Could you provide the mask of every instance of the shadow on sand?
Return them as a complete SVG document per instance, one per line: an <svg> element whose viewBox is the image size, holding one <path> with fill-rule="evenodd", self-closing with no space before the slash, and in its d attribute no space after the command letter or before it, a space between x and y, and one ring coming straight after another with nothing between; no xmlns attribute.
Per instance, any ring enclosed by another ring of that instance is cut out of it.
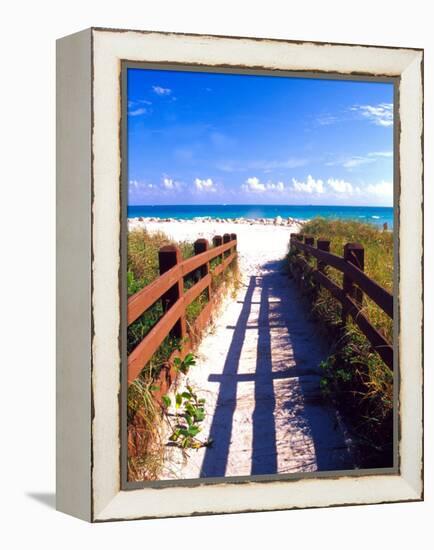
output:
<svg viewBox="0 0 434 550"><path fill-rule="evenodd" d="M327 356L327 349L316 333L314 324L307 319L308 314L295 285L283 272L283 262L271 262L263 266L263 275L251 277L245 293L240 314L233 330L232 338L221 375L210 374L209 381L220 382L218 397L209 436L214 441L213 446L206 449L200 477L225 477L232 437L236 434L233 420L237 402L237 385L244 381L254 381L254 407L252 417L251 475L267 475L281 473L353 469L354 465L350 450L334 411L322 401L319 388L320 375L319 362ZM238 374L243 346L247 330L257 330L256 372L250 374ZM278 446L287 448L291 458L278 465ZM279 350L272 350L272 346L281 348L284 352L279 361ZM252 299L260 292L259 302ZM252 310L259 305L257 316Z"/></svg>

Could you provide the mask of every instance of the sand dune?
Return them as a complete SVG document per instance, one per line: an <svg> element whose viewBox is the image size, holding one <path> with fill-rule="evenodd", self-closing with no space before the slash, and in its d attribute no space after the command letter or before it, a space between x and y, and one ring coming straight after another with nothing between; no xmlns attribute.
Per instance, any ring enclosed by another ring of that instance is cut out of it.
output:
<svg viewBox="0 0 434 550"><path fill-rule="evenodd" d="M181 241L186 240L193 241L199 238L205 238L211 241L213 236L228 233L237 233L240 269L244 278L254 275L260 275L270 270L273 263L281 260L287 253L291 233L298 232L300 225L296 223L289 225L256 224L207 221L200 222L194 221L149 222L135 219L129 221L129 229L144 227L151 232L162 231L175 241Z"/></svg>
<svg viewBox="0 0 434 550"><path fill-rule="evenodd" d="M286 225L221 223L210 221L135 222L130 227L144 226L150 231L163 231L174 240L191 240L229 233L237 233L239 260L243 282L235 297L227 296L215 318L214 325L208 330L196 352L197 364L179 383L178 392L189 382L206 401L206 416L200 435L202 442L210 438L215 442L211 447L183 452L177 447L168 446L165 467L161 479L191 479L207 477L242 476L354 468L351 446L335 410L321 399L319 362L326 357L327 351L321 339L317 338L315 325L309 320L294 283L285 276L283 259L287 253L290 233L298 231L299 225ZM169 412L176 414L173 406Z"/></svg>

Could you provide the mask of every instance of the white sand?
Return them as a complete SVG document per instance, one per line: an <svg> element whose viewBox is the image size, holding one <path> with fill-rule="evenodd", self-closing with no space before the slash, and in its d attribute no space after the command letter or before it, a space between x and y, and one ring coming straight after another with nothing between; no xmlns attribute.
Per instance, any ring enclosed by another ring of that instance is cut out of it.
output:
<svg viewBox="0 0 434 550"><path fill-rule="evenodd" d="M243 276L258 275L270 269L270 262L275 262L283 259L287 252L291 233L299 232L299 224L287 225L268 225L241 223L229 223L184 221L160 222L142 222L135 219L129 222L130 229L144 227L150 231L162 231L175 241L194 241L199 238L207 238L211 243L213 236L228 233L236 233L237 235L240 270Z"/></svg>
<svg viewBox="0 0 434 550"><path fill-rule="evenodd" d="M188 382L206 401L206 416L198 439L205 442L210 436L214 442L212 447L188 451L186 457L178 447L168 447L166 467L161 479L194 479L203 477L245 476L305 472L354 468L350 441L340 420L333 408L321 399L319 362L327 356L327 349L316 333L316 326L307 319L303 303L295 285L282 272L269 272L261 276L250 275L248 283L241 288L235 300L228 301L217 318L213 329L205 336L196 352L197 363L180 382L180 392Z"/></svg>
<svg viewBox="0 0 434 550"><path fill-rule="evenodd" d="M189 382L206 401L206 416L200 435L202 441L213 438L213 447L189 450L186 456L178 447L167 447L167 458L162 479L195 479L201 477L240 476L354 468L350 443L334 410L321 399L319 384L321 376L319 362L326 357L327 353L313 323L309 321L297 288L283 270L291 232L299 231L299 224L278 225L200 221L145 222L135 219L129 227L145 227L150 231L162 231L174 240L193 240L229 233L237 233L240 269L243 282L235 298L227 297L216 314L214 325L207 331L196 353L198 363L180 382L179 392Z"/></svg>

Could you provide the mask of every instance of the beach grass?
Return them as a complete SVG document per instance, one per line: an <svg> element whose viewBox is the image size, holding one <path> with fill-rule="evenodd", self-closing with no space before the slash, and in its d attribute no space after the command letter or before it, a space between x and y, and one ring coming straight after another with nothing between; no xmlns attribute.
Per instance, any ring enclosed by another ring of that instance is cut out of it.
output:
<svg viewBox="0 0 434 550"><path fill-rule="evenodd" d="M358 443L360 465L366 468L374 465L390 466L392 462L393 438L393 375L355 324L349 318L344 326L341 321L341 306L325 288L318 289L306 272L306 294L311 304L313 318L317 319L330 344L330 355L321 365L323 372L321 384L324 394L336 402L349 420ZM366 274L393 294L393 232L383 231L373 225L360 223L356 221L330 221L318 218L305 223L300 230L303 235L330 241L330 252L342 256L344 245L349 242L362 244L364 248ZM371 300L364 295L363 304L363 311L370 321L389 342L393 343L393 321ZM326 275L342 287L342 273L328 266ZM309 260L311 267L316 267L316 262L313 258Z"/></svg>
<svg viewBox="0 0 434 550"><path fill-rule="evenodd" d="M129 446L134 442L135 452L128 455L128 478L137 481L158 479L164 464L164 447L161 435L161 409L156 404L152 393L158 389L154 384L163 366L167 364L171 355L181 344L178 338L168 335L151 359L143 368L138 378L129 386L127 398L128 409L127 413L129 438ZM160 276L159 269L158 252L163 245L174 244L180 248L182 258L186 259L194 255L194 246L192 242L186 241L175 242L162 232L150 232L145 229L135 229L128 233L127 262L127 293L129 298ZM160 299L127 328L127 353L131 353L155 325L163 315L163 307ZM186 308L186 319L188 330L192 327L195 320L210 299L206 289ZM220 275L218 282L216 277L211 278L213 290L224 283L228 289L238 284L238 265L235 260L226 272ZM184 292L197 282L198 273L190 273L184 279ZM199 335L194 334L196 340Z"/></svg>
<svg viewBox="0 0 434 550"><path fill-rule="evenodd" d="M366 224L355 221L329 221L318 218L304 224L301 231L304 235L308 235L318 239L325 239L330 240L330 252L342 256L345 243L360 243L364 248L365 273L393 295L393 233L389 231L384 231L371 224ZM375 327L391 342L393 334L393 324L391 319L373 302L365 296L363 310ZM329 276L342 286L342 273L329 268Z"/></svg>

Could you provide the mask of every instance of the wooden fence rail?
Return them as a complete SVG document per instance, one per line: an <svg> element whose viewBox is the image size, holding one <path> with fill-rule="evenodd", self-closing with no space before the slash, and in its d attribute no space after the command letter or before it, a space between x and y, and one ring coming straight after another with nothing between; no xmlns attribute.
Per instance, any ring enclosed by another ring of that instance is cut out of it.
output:
<svg viewBox="0 0 434 550"><path fill-rule="evenodd" d="M349 243L344 246L344 256L342 257L330 253L330 241L324 240L318 240L316 249L313 237L305 236L298 234L291 234L291 249L302 252L303 256L297 255L293 262L296 278L301 279L303 273L308 269L315 282L329 291L342 305L342 320L345 324L347 316L351 316L359 328L369 341L371 345L389 368L393 370L393 347L384 337L370 322L363 311L363 295L365 294L393 320L393 295L367 276L364 272L364 248L358 243ZM343 272L343 284L342 288L329 278L325 271L326 265ZM313 268L308 260L313 257L317 260L317 269Z"/></svg>
<svg viewBox="0 0 434 550"><path fill-rule="evenodd" d="M184 342L187 335L186 310L188 306L206 290L208 290L208 302L195 320L194 329L200 331L207 323L211 316L213 305L211 284L213 278L224 272L236 257L236 250L237 242L235 234L226 234L222 236L215 236L213 240L214 247L210 248L207 239L198 239L194 244L195 255L184 260L178 247L174 245L167 245L162 247L159 252L160 276L128 299L127 316L128 327L158 301L162 300L163 315L147 334L128 356L128 384L133 382L161 345L166 337L170 335L179 338L183 347L181 355L185 355L189 348L189 344ZM184 292L184 277L194 274L194 285ZM210 262L215 259L221 260L212 270L210 267ZM158 393L164 393L165 387Z"/></svg>

